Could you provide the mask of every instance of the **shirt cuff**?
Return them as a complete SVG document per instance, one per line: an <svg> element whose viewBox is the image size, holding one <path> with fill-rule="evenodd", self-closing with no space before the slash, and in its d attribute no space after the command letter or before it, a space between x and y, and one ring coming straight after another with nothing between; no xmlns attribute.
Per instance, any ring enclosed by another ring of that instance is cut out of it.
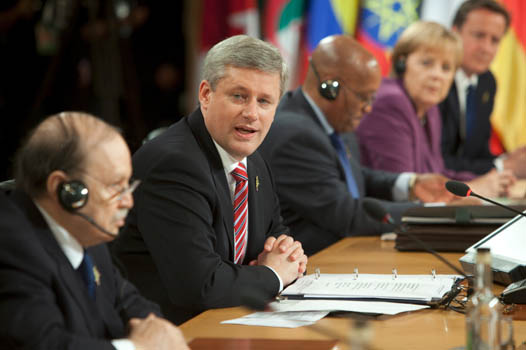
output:
<svg viewBox="0 0 526 350"><path fill-rule="evenodd" d="M283 289L283 283L281 278L277 272L272 268L270 266L264 265L265 266L268 268L275 274L279 281L279 288L278 293L280 293Z"/></svg>
<svg viewBox="0 0 526 350"><path fill-rule="evenodd" d="M127 339L116 339L111 341L112 345L118 350L136 350L136 348L134 344L131 340Z"/></svg>
<svg viewBox="0 0 526 350"><path fill-rule="evenodd" d="M503 161L507 158L507 155L504 154L494 159L493 163L496 169L496 170L500 172L504 170L504 165Z"/></svg>
<svg viewBox="0 0 526 350"><path fill-rule="evenodd" d="M392 190L392 193L394 201L404 201L409 200L409 186L411 179L417 174L408 172L404 172L399 175L396 180Z"/></svg>

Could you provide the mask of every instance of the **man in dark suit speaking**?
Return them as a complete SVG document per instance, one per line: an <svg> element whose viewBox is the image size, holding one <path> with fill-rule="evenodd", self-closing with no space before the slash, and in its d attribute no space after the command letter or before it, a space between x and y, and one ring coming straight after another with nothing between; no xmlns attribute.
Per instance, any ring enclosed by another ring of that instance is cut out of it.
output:
<svg viewBox="0 0 526 350"><path fill-rule="evenodd" d="M199 106L197 110L139 149L133 157L134 175L143 181L135 196L135 206L130 213L123 231L114 246L114 251L127 268L130 278L146 296L160 303L163 313L172 321L180 323L202 311L211 308L235 306L243 303L243 295L255 289L270 299L305 271L307 259L300 244L287 235L288 229L282 225L279 205L272 176L268 166L256 151L268 132L286 80L286 68L278 50L269 44L247 36L235 36L220 42L209 51L204 62L203 77L199 90Z"/></svg>
<svg viewBox="0 0 526 350"><path fill-rule="evenodd" d="M7 349L188 349L179 330L169 322L161 318L158 306L140 296L135 287L124 279L113 265L108 251L103 242L111 241L118 233L119 227L123 225L126 214L133 204L131 193L134 187L127 184L131 175L131 158L126 143L116 130L97 118L81 113L62 113L46 119L36 128L17 156L17 189L8 197L0 192L0 349Z"/></svg>
<svg viewBox="0 0 526 350"><path fill-rule="evenodd" d="M353 235L379 234L393 229L393 227L376 222L367 216L362 207L362 198L368 196L389 200L420 199L424 201L446 201L452 198L444 188L445 178L439 175L428 174L418 175L406 173L398 174L376 171L361 167L356 155L352 156L349 147L353 143L345 142L341 135L353 131L358 125L364 113L368 112L381 79L379 67L373 56L349 36L339 35L324 38L313 52L304 85L296 90L287 93L282 99L276 113L276 119L266 139L260 148L262 154L271 166L275 176L284 219L296 239L300 240L307 254L312 254L346 236ZM391 212L402 212L415 203L398 203L383 202Z"/></svg>

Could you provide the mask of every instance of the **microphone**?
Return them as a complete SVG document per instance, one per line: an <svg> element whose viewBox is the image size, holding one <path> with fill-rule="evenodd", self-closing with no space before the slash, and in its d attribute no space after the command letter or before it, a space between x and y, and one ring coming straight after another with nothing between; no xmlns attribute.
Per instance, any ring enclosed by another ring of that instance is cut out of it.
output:
<svg viewBox="0 0 526 350"><path fill-rule="evenodd" d="M395 225L399 227L401 232L397 233L406 236L418 243L425 251L433 255L438 259L457 273L462 276L469 280L468 276L464 272L454 265L448 261L427 244L417 237L407 232L407 227L403 224L398 226L395 221L392 217L378 201L374 199L370 198L363 198L363 207L369 216L378 221Z"/></svg>
<svg viewBox="0 0 526 350"><path fill-rule="evenodd" d="M466 197L473 196L488 202L506 209L519 215L526 217L526 214L517 210L513 208L502 204L480 195L472 191L468 185L464 183L456 181L448 181L445 185L446 189L453 194L462 197Z"/></svg>
<svg viewBox="0 0 526 350"><path fill-rule="evenodd" d="M84 219L100 231L114 238L118 236L118 233L113 233L105 229L94 220L94 219L87 215L83 213L77 211L73 211L75 212L71 212L75 215L77 215Z"/></svg>

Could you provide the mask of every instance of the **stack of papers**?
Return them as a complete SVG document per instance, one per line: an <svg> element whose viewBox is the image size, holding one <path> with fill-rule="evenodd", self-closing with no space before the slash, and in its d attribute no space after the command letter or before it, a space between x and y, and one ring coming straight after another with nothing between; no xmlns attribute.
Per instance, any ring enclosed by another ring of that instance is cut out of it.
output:
<svg viewBox="0 0 526 350"><path fill-rule="evenodd" d="M456 275L393 275L371 274L315 274L302 277L283 291L281 295L285 300L274 302L269 305L272 312L258 312L220 323L293 328L312 324L324 317L330 312L337 311L357 312L361 313L394 315L399 313L419 310L429 308L428 304L433 301L442 299L452 288L456 281L463 277Z"/></svg>
<svg viewBox="0 0 526 350"><path fill-rule="evenodd" d="M452 288L455 283L462 276L454 275L402 275L380 274L324 274L316 275L312 274L298 280L283 291L281 295L290 299L325 299L362 300L379 300L423 304L442 299Z"/></svg>

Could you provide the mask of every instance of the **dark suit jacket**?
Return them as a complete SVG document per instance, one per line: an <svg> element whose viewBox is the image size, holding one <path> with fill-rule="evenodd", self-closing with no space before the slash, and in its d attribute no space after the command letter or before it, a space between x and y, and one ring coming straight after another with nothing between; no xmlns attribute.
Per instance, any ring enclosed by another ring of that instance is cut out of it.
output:
<svg viewBox="0 0 526 350"><path fill-rule="evenodd" d="M90 298L79 273L75 271L55 239L43 217L31 200L22 193L13 194L13 201L0 192L0 349L114 349L109 340L126 337L126 324L130 317L145 317L149 312L159 313L158 306L142 298L131 284L123 279L112 263L106 245L99 245L87 249L100 273L100 283L96 289L96 302Z"/></svg>
<svg viewBox="0 0 526 350"><path fill-rule="evenodd" d="M494 167L493 163L494 157L489 150L489 142L491 131L491 127L490 118L493 108L496 91L496 82L492 73L489 71L479 75L476 91L476 126L468 142L463 141L460 134L460 108L459 104L456 84L453 83L446 98L440 105L440 110L442 117L443 130L442 133L442 153L447 168L458 170L466 170L471 171L477 174L484 174Z"/></svg>
<svg viewBox="0 0 526 350"><path fill-rule="evenodd" d="M136 284L143 294L159 303L166 317L178 324L206 309L240 305L247 288L258 290L267 297L275 296L279 288L279 280L271 270L264 266L247 266L234 264L233 210L231 197L221 159L205 126L202 114L199 109L188 117L173 125L161 135L141 147L133 157L134 176L143 180L134 196L136 204L128 216L126 225L119 238L114 245L114 251L127 268L130 280ZM267 237L289 232L281 223L279 203L275 194L273 180L268 166L257 152L247 158L249 185L249 217L248 242L245 263L257 258Z"/></svg>
<svg viewBox="0 0 526 350"><path fill-rule="evenodd" d="M284 223L290 227L292 235L301 242L307 254L312 254L346 236L376 234L393 230L391 226L378 223L366 215L362 208L361 199L355 200L348 192L343 168L327 134L323 128L301 90L297 89L284 95L277 110L275 119L268 135L260 148L260 152L269 163L275 175ZM361 167L358 161L354 157L350 159L353 173L361 195L391 200L393 186L398 174L376 171ZM402 210L413 205L405 203Z"/></svg>

